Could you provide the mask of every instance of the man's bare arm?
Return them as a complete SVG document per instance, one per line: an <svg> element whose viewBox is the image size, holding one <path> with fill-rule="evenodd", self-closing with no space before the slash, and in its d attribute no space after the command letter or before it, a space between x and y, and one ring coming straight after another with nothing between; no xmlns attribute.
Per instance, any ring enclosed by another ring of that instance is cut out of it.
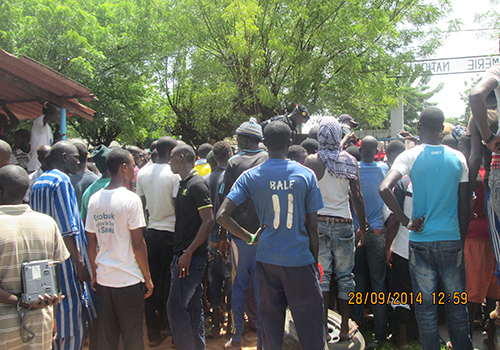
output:
<svg viewBox="0 0 500 350"><path fill-rule="evenodd" d="M310 240L310 250L315 260L316 264L318 263L319 247L319 234L317 220L317 212L311 213L306 213L306 229L308 233Z"/></svg>
<svg viewBox="0 0 500 350"><path fill-rule="evenodd" d="M463 182L459 184L459 190L458 196L459 194L458 205L458 215L460 231L461 239L463 243L465 243L465 239L468 229L470 217L470 205L469 186L468 182Z"/></svg>
<svg viewBox="0 0 500 350"><path fill-rule="evenodd" d="M252 239L252 234L239 225L231 216L234 211L237 207L236 204L229 199L225 198L222 204L217 213L217 221L222 227L235 236L249 243Z"/></svg>
<svg viewBox="0 0 500 350"><path fill-rule="evenodd" d="M147 254L147 250L143 234L143 228L141 227L130 231L132 244L132 249L134 253L135 257L140 269L144 276L147 292L144 297L147 298L152 294L154 286L152 282L149 268Z"/></svg>
<svg viewBox="0 0 500 350"><path fill-rule="evenodd" d="M76 268L77 275L80 282L90 282L90 276L89 272L84 264L83 259L77 247L76 242L76 238L73 234L72 236L63 237L66 246L75 264Z"/></svg>
<svg viewBox="0 0 500 350"><path fill-rule="evenodd" d="M191 261L192 256L195 251L203 244L207 241L209 235L214 225L213 210L211 206L209 206L198 210L202 223L199 228L195 238L188 247L179 258L177 263L179 268L179 278L186 277L184 276L189 275L189 268Z"/></svg>
<svg viewBox="0 0 500 350"><path fill-rule="evenodd" d="M360 245L364 244L366 236L366 215L364 198L361 191L359 176L359 170L356 162L357 179L349 181L351 199L353 206L354 211L359 224L359 228L356 234L360 236L357 239Z"/></svg>
<svg viewBox="0 0 500 350"><path fill-rule="evenodd" d="M471 91L469 95L469 101L474 120L480 131L484 141L489 141L488 146L492 152L496 150L497 146L500 145L500 136L496 136L490 140L492 133L489 128L487 117L487 111L486 98L490 92L497 88L498 83L493 77L484 77Z"/></svg>
<svg viewBox="0 0 500 350"><path fill-rule="evenodd" d="M397 170L391 169L386 176L379 187L379 193L383 200L387 206L392 212L396 219L400 221L404 226L407 226L410 220L404 213L399 204L392 190L399 180L401 180L402 176Z"/></svg>
<svg viewBox="0 0 500 350"><path fill-rule="evenodd" d="M96 262L95 262L98 251L98 243L96 234L91 232L85 231L85 233L87 238L88 246L87 244L88 253L92 269L92 286L95 290L96 286L97 266Z"/></svg>
<svg viewBox="0 0 500 350"><path fill-rule="evenodd" d="M468 160L469 172L469 183L471 192L477 189L476 185L477 181L476 180L482 161L482 153L481 136L473 117L472 116L469 125L469 132L471 136L471 151L470 156Z"/></svg>
<svg viewBox="0 0 500 350"><path fill-rule="evenodd" d="M388 267L392 268L391 258L392 254L391 249L392 244L399 230L399 228L401 224L399 220L395 218L394 214L390 214L389 217L386 222L387 224L386 236L385 249L385 261Z"/></svg>

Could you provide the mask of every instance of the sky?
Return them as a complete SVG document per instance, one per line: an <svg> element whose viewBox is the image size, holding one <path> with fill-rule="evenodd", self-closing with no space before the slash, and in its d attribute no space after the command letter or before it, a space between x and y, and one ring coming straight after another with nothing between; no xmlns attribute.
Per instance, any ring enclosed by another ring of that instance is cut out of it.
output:
<svg viewBox="0 0 500 350"><path fill-rule="evenodd" d="M466 57L494 54L499 54L499 40L490 38L493 31L473 31L479 29L488 27L479 23L474 23L474 18L476 13L486 13L492 4L487 0L450 0L452 5L452 12L440 22L439 27L441 30L446 31L448 27L448 22L454 19L458 19L462 22L461 31L449 33L443 41L443 45L438 49L433 57L429 57L429 59L436 59ZM469 81L469 87L473 78L479 78L482 73L467 73L463 74L439 75L432 76L428 86L434 90L441 82L444 83L443 89L438 93L434 95L430 102L436 102L438 107L442 110L446 118L458 118L465 112L466 104L460 99L460 93L464 93L467 88L464 83ZM311 120L303 125L302 132L306 134L312 126L316 125L320 116L312 116Z"/></svg>
<svg viewBox="0 0 500 350"><path fill-rule="evenodd" d="M491 5L488 0L451 0L453 11L446 19L441 22L440 29L445 30L449 20L456 18L460 19L462 23L461 31L450 33L436 53L433 58L445 58L475 56L493 54L498 54L499 46L498 39L485 38L485 34L491 35L494 31L463 31L466 30L486 28L487 26L480 23L474 23L474 17L476 13L485 13ZM465 80L469 82L469 87L471 79L481 76L477 73L467 73L465 74L443 75L433 76L429 84L430 88L436 88L440 82L444 83L444 88L429 101L434 102L438 102L437 106L443 111L446 118L452 118L459 117L464 113L466 106L464 102L460 99L460 93L465 91L467 88L464 84Z"/></svg>

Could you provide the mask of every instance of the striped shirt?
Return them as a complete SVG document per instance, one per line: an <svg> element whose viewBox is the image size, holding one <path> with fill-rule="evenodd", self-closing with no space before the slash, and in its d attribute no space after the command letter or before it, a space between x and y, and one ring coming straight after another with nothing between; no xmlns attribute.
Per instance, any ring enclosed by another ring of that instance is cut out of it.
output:
<svg viewBox="0 0 500 350"><path fill-rule="evenodd" d="M23 262L42 260L52 260L61 262L69 258L70 254L67 250L54 220L49 216L34 212L26 205L5 205L0 207L0 287L10 293L18 296L22 295L21 266ZM27 327L35 333L35 337L28 343L23 343L19 333L21 328L15 305L0 303L0 349L42 349L47 350L51 348L53 319L53 308L49 307L42 309L28 311L25 319Z"/></svg>
<svg viewBox="0 0 500 350"><path fill-rule="evenodd" d="M75 236L76 245L89 272L92 272L87 249L87 243L81 218L80 218L76 196L68 176L57 169L53 169L42 174L34 184L31 193L30 204L33 210L44 213L54 218L63 237ZM82 283L78 281L75 264L72 259L67 259L60 267L60 281L61 291L66 297L57 307L56 315L57 327L57 339L62 338L77 336L83 331L85 318L90 321L97 316L97 300L94 292L88 283Z"/></svg>

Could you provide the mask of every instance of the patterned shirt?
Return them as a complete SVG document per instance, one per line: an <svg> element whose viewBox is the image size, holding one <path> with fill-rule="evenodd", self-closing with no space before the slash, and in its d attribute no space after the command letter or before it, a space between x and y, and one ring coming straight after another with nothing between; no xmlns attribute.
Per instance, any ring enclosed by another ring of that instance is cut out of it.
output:
<svg viewBox="0 0 500 350"><path fill-rule="evenodd" d="M61 262L69 258L69 254L63 241L56 224L53 219L46 215L34 212L26 205L2 205L0 209L0 286L9 293L20 296L22 292L21 271L21 266L23 262L42 260L51 260ZM0 303L0 349L50 349L52 341L53 308L49 307L38 310L31 310L27 312L25 319L27 327L35 333L35 337L28 343L23 343L20 334L20 325L15 305Z"/></svg>
<svg viewBox="0 0 500 350"><path fill-rule="evenodd" d="M75 236L77 247L89 272L92 271L87 249L87 243L81 218L79 212L75 193L68 176L57 169L53 169L42 174L35 183L32 189L30 203L33 210L44 213L54 218L63 237ZM74 337L76 332L84 326L82 312L90 321L97 316L96 310L97 302L95 294L89 284L78 282L75 264L72 259L67 259L60 267L60 281L61 291L66 297L57 307L56 315L57 327L57 338Z"/></svg>

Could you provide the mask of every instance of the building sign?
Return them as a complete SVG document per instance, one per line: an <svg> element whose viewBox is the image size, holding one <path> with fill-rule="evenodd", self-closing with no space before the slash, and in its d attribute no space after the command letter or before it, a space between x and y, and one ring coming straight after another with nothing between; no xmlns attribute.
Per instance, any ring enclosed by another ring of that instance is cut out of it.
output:
<svg viewBox="0 0 500 350"><path fill-rule="evenodd" d="M475 56L454 58L425 60L412 62L412 64L421 66L423 70L428 72L433 75L459 74L468 73L478 73L483 72L495 64L500 64L500 55L485 55L483 56Z"/></svg>

